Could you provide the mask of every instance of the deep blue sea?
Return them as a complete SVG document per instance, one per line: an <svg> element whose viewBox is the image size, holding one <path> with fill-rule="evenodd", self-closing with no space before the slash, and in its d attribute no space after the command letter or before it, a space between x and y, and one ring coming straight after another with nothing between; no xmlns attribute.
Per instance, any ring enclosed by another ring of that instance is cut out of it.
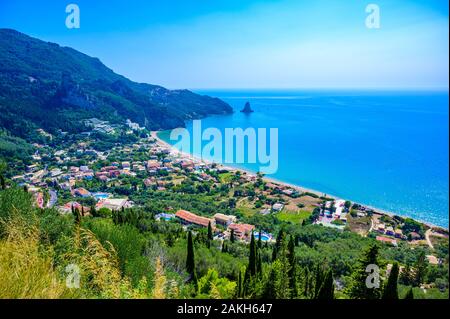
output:
<svg viewBox="0 0 450 319"><path fill-rule="evenodd" d="M448 228L449 216L449 92L405 92L290 90L210 90L196 92L220 98L229 103L235 110L235 114L223 116L212 116L202 120L202 128L216 127L222 131L226 128L278 128L279 140L279 168L272 178L371 206L400 215L411 217ZM255 113L247 115L240 112L248 100ZM259 164L240 164L235 166L245 168L254 172L258 171ZM187 124L187 129L192 130L192 122Z"/></svg>

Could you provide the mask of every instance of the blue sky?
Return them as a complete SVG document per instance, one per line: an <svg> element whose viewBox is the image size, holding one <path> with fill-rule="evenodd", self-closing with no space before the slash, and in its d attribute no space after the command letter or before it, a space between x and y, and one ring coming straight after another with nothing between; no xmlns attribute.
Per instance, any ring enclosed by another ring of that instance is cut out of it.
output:
<svg viewBox="0 0 450 319"><path fill-rule="evenodd" d="M448 2L444 0L264 0L188 0L178 1L110 0L106 1L76 0L67 1L43 0L39 1L19 0L12 1L0 0L0 27L9 27L39 38L72 47L85 53L99 58L115 71L137 81L158 84L173 88L317 88L325 87L346 88L448 88L448 58L449 54L448 31ZM366 7L370 2L380 6L381 29L368 29L365 25ZM81 29L67 29L65 7L70 3L78 4L81 12Z"/></svg>

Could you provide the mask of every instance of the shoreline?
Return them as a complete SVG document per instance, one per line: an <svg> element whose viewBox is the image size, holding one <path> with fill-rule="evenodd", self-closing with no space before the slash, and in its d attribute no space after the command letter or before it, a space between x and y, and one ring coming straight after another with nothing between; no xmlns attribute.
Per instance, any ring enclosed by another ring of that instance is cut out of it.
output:
<svg viewBox="0 0 450 319"><path fill-rule="evenodd" d="M203 159L193 154L180 151L172 145L161 139L158 135L159 131L151 131L151 137L155 139L158 146L165 147L171 150L171 152L176 152L185 157L191 160L196 162L209 164L215 163L219 167L230 171L235 172L239 171L249 175L256 175L256 173L251 171L247 169L234 167L225 165L226 164L217 163ZM338 200L347 200L337 196L301 186L282 181L275 178L268 177L264 176L262 179L273 184L284 186L294 189L300 192L309 192L315 194L319 196L324 196ZM409 216L392 213L385 210L361 203L356 203L367 208L371 210L376 214L381 215L385 215L390 217L397 216L404 218L411 218L431 229L441 229L447 231L450 229L442 226L435 225L429 222L418 220L414 218Z"/></svg>

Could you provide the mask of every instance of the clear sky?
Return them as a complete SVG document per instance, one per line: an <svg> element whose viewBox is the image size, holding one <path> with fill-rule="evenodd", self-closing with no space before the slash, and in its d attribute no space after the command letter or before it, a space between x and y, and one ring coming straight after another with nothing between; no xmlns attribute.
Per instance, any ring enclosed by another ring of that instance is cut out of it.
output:
<svg viewBox="0 0 450 319"><path fill-rule="evenodd" d="M449 88L448 0L266 0L262 1L250 0L124 0L72 0L68 1L58 0L0 0L0 27L12 28L36 37L68 46L100 59L115 71L137 81L163 85L169 88L294 88L311 87L436 88ZM65 7L71 3L78 4L81 12L81 29L67 29ZM371 2L380 7L380 29L366 28L366 7Z"/></svg>

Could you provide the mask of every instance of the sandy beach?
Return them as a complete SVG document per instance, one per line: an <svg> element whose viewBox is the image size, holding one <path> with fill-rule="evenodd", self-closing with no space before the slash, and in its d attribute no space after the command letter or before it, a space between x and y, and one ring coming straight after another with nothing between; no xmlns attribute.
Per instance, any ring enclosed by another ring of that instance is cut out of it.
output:
<svg viewBox="0 0 450 319"><path fill-rule="evenodd" d="M186 159L198 163L213 164L213 162L200 158L192 154L180 151L170 144L159 138L158 135L159 131L151 131L151 137L155 139L158 146L168 149L172 152L178 153L180 158ZM337 200L346 200L346 199L335 196L331 194L327 194L319 191L288 183L273 178L265 177L264 176L263 180L269 183L293 189L301 193L306 192L312 193L321 196L325 196L332 199ZM393 216L399 216L404 218L408 218L410 216L407 216L390 212L362 203L357 203L371 210L376 214L382 215ZM255 176L256 173L245 169L229 166L219 163L215 163L219 168L227 170L231 172L239 172ZM428 222L417 220L419 222L425 225L429 228L436 229L443 229L448 231L448 228L444 228L440 226L434 225Z"/></svg>

